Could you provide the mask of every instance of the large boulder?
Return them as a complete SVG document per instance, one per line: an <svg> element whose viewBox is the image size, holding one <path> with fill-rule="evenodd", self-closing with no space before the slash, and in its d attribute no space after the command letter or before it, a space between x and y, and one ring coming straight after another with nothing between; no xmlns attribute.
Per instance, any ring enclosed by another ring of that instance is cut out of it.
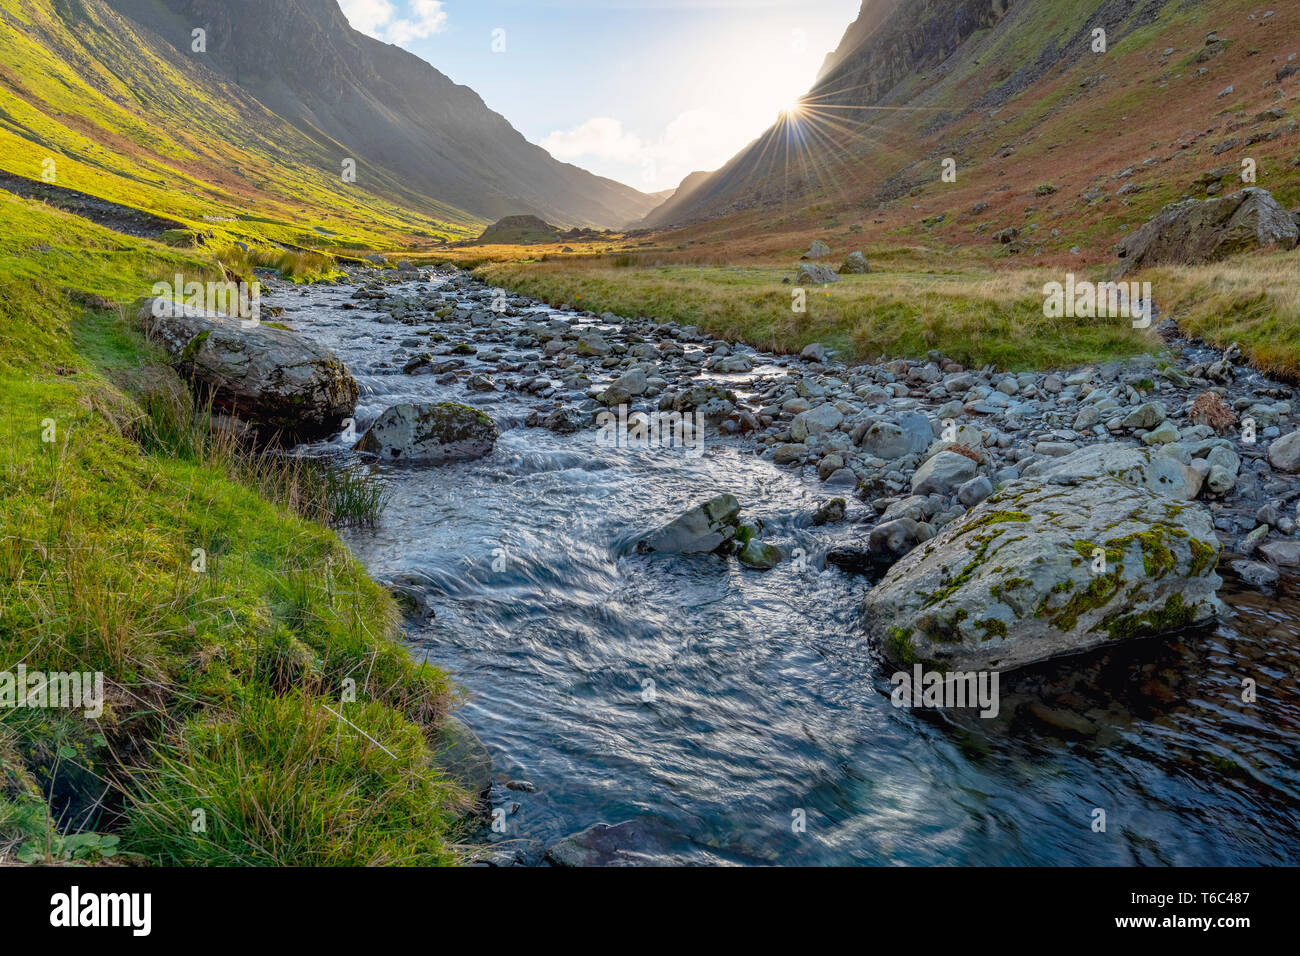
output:
<svg viewBox="0 0 1300 956"><path fill-rule="evenodd" d="M891 662L904 664L927 662L939 669L1008 669L1122 640L1204 622L1219 613L1217 563L1220 548L1209 513L1200 505L1179 502L1169 496L1106 474L1072 486L1031 479L1018 480L908 554L865 596L864 622Z"/></svg>
<svg viewBox="0 0 1300 956"><path fill-rule="evenodd" d="M839 274L843 275L856 274L867 274L871 272L870 266L863 253L859 251L853 251L845 259L839 270Z"/></svg>
<svg viewBox="0 0 1300 956"><path fill-rule="evenodd" d="M919 413L907 412L901 414L894 420L881 420L864 427L859 434L855 432L858 442L865 452L875 457L889 461L911 454L926 453L934 442L934 433L928 417Z"/></svg>
<svg viewBox="0 0 1300 956"><path fill-rule="evenodd" d="M1273 441L1269 447L1267 454L1269 462L1274 468L1284 472L1292 473L1300 471L1300 431L1295 431Z"/></svg>
<svg viewBox="0 0 1300 956"><path fill-rule="evenodd" d="M824 285L840 281L839 275L831 269L823 265L805 263L798 267L795 285L804 286Z"/></svg>
<svg viewBox="0 0 1300 956"><path fill-rule="evenodd" d="M263 323L253 325L236 318L159 298L145 300L139 319L147 334L165 349L173 366L188 380L202 403L210 402L214 415L234 418L249 426L260 438L290 444L327 438L337 433L354 414L360 390L354 378L334 353L290 330Z"/></svg>
<svg viewBox="0 0 1300 956"><path fill-rule="evenodd" d="M1180 500L1194 499L1201 488L1201 481L1194 471L1169 455L1121 443L1105 443L1085 447L1065 457L1041 460L1028 465L1024 470L1023 477L1045 480L1058 485L1083 485L1102 477L1110 476Z"/></svg>
<svg viewBox="0 0 1300 956"><path fill-rule="evenodd" d="M1300 237L1300 230L1290 214L1263 188L1249 187L1231 195L1203 200L1188 200L1167 206L1151 220L1121 242L1119 250L1125 272L1165 263L1195 264L1217 261L1239 252L1270 247L1293 248Z"/></svg>
<svg viewBox="0 0 1300 956"><path fill-rule="evenodd" d="M661 552L686 554L714 552L735 538L739 525L740 504L733 495L722 494L693 508L637 542L636 548L639 553Z"/></svg>
<svg viewBox="0 0 1300 956"><path fill-rule="evenodd" d="M478 459L487 455L493 448L499 432L491 418L481 411L456 403L420 404L403 404L386 409L356 445L356 450L376 455L382 459L437 463Z"/></svg>
<svg viewBox="0 0 1300 956"><path fill-rule="evenodd" d="M825 433L836 429L844 421L844 416L833 404L825 403L798 414L792 422L791 435L796 442L802 442L812 435Z"/></svg>

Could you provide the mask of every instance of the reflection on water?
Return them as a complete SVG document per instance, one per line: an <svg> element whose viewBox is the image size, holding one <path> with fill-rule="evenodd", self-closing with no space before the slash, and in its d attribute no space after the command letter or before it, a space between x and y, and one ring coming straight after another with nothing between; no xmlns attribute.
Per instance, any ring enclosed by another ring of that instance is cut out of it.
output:
<svg viewBox="0 0 1300 956"><path fill-rule="evenodd" d="M411 634L412 651L452 671L471 697L461 714L493 751L498 780L527 779L537 792L499 789L494 799L509 810L510 839L548 843L593 823L650 820L668 859L799 864L1230 864L1293 862L1300 854L1300 801L1297 600L1286 581L1276 597L1229 586L1224 597L1236 614L1218 627L1140 643L1003 676L1001 714L995 719L892 707L887 673L857 621L864 581L823 565L825 552L854 534L850 525L811 526L808 515L825 496L813 482L759 459L742 443L711 437L704 457L597 447L593 431L564 437L520 424L536 400L509 393L480 393L396 373L394 354L412 330L375 321L373 313L340 310L352 289L323 289L276 300L290 308L285 320L338 351L364 388L358 429L397 401L459 399L491 413L505 432L493 454L482 461L435 468L385 466L393 498L378 528L345 533L349 545L377 578L414 573L430 581L436 616ZM768 540L807 552L806 570L791 562L761 573L716 557L637 556L629 546L637 534L722 491L769 525ZM1258 684L1258 702L1242 703L1243 677ZM1092 831L1097 808L1106 811L1106 832ZM807 832L792 832L800 810Z"/></svg>

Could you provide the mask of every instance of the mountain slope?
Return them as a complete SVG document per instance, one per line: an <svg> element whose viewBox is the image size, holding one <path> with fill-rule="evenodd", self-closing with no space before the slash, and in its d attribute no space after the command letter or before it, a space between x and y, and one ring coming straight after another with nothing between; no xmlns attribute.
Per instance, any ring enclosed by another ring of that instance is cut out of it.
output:
<svg viewBox="0 0 1300 956"><path fill-rule="evenodd" d="M565 226L619 227L649 211L656 201L639 191L560 162L526 140L503 117L489 109L472 89L455 83L420 58L351 29L335 0L108 0L114 7L165 37L181 56L196 56L256 97L261 103L305 131L320 131L343 146L363 166L377 166L423 192L489 221L513 214L533 214ZM207 54L190 54L191 31L200 27L207 31Z"/></svg>
<svg viewBox="0 0 1300 956"><path fill-rule="evenodd" d="M666 190L662 195L661 203L642 220L634 225L640 229L677 221L682 210L689 209L694 198L700 189L709 182L714 173L706 171L696 171L687 175L675 190Z"/></svg>
<svg viewBox="0 0 1300 956"><path fill-rule="evenodd" d="M1291 207L1300 200L1291 78L1283 76L1300 48L1300 9L1279 5L1274 12L1242 0L1185 3L1165 0L864 0L859 17L830 56L798 115L777 124L684 198L681 192L644 220L653 227L699 224L699 230L733 234L784 224L787 232L824 226L827 209L849 218L873 210L880 233L903 229L951 244L1006 227L1040 232L1031 250L1062 253L1079 243L1100 251L1130 224L1176 199L1230 186L1230 173L1247 158L1256 160L1260 183ZM941 163L956 160L957 182L941 182ZM1095 29L1106 30L1106 50L1092 49ZM1201 184L1201 175L1229 167Z"/></svg>
<svg viewBox="0 0 1300 956"><path fill-rule="evenodd" d="M353 185L342 182L337 159L343 147L319 132L304 132L272 113L248 93L175 50L150 31L121 16L101 0L0 0L0 172L77 191L180 223L199 237L254 242L269 238L284 244L371 247L421 238L457 238L475 234L483 224L479 217L421 194L393 175L378 172Z"/></svg>

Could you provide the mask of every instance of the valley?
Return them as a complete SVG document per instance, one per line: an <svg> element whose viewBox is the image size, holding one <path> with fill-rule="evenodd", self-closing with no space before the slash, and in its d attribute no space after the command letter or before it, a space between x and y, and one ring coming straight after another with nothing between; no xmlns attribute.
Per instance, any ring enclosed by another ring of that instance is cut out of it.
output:
<svg viewBox="0 0 1300 956"><path fill-rule="evenodd" d="M1300 9L1234 0L866 0L806 94L721 167L690 173L676 190L643 191L551 156L434 63L359 29L336 0L0 0L0 672L99 675L98 712L19 705L0 711L0 862L113 866L1278 866L1300 851L1296 608L1300 563ZM959 707L894 692L946 673L968 674L981 694Z"/></svg>

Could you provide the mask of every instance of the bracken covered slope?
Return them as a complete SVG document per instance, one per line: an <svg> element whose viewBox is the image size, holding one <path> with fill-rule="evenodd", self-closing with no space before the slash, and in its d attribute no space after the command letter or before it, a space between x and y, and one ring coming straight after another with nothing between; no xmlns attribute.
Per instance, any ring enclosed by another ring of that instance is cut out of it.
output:
<svg viewBox="0 0 1300 956"><path fill-rule="evenodd" d="M1259 181L1292 209L1300 199L1294 95L1300 81L1300 6L1229 0L864 0L859 18L827 61L800 114L778 123L719 170L653 211L642 224L659 228L697 224L691 235L752 236L763 230L786 234L861 217L867 236L921 234L945 244L971 241L973 233L1012 227L1035 233L1025 251L1052 256L1079 244L1100 251L1125 228L1176 199L1229 188L1244 159L1255 160ZM942 162L956 161L956 182L942 181ZM1097 30L1105 30L1105 50L1093 50Z"/></svg>

